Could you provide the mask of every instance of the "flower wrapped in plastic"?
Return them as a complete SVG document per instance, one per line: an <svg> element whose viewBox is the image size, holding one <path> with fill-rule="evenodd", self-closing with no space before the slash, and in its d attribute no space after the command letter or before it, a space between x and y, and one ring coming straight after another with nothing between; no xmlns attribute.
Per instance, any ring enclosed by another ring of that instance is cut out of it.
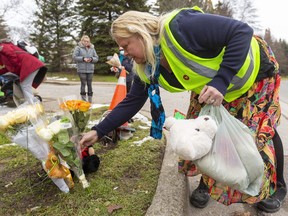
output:
<svg viewBox="0 0 288 216"><path fill-rule="evenodd" d="M73 170L76 175L84 188L88 188L89 184L86 179L82 166L80 154L80 148L78 144L77 136L73 131L73 125L70 118L63 116L61 118L53 122L46 126L38 126L36 130L38 135L44 140L50 143L51 155L51 165L53 165L53 161L57 161L57 155L67 163L71 170Z"/></svg>
<svg viewBox="0 0 288 216"><path fill-rule="evenodd" d="M44 112L43 107L41 103L33 104L34 105L26 103L25 103L11 111L10 111L4 115L0 116L0 130L5 133L8 137L12 138L23 128L28 127L31 123L31 121L33 121L39 117Z"/></svg>
<svg viewBox="0 0 288 216"><path fill-rule="evenodd" d="M45 163L48 159L48 155L50 150L48 143L40 139L36 133L34 127L34 123L44 119L43 117L44 111L42 104L40 103L31 104L25 103L4 115L0 117L0 130L4 131L7 136L15 143L31 152L33 156L42 162L42 166L46 172ZM60 190L66 193L69 192L69 188L63 178L68 178L72 179L71 173L68 168L58 165L57 167L54 162L53 168L53 172L58 172L57 168L61 169L62 175L57 174L57 177L53 177L49 172L47 172L52 181L53 181Z"/></svg>
<svg viewBox="0 0 288 216"><path fill-rule="evenodd" d="M59 158L56 160L49 155L50 148L48 143L40 139L38 135L37 135L33 126L30 126L26 129L20 130L14 138L13 142L19 145L24 148L28 149L34 156L36 158L42 162L43 169L45 170L50 178L59 189L63 192L68 193L74 185L72 177L70 172L68 168L64 165L59 162ZM51 165L50 167L49 162Z"/></svg>
<svg viewBox="0 0 288 216"><path fill-rule="evenodd" d="M92 103L81 100L73 99L62 98L62 102L60 102L60 108L64 111L68 111L72 116L75 126L78 131L78 133L80 133L84 132L90 118L91 110L91 104Z"/></svg>

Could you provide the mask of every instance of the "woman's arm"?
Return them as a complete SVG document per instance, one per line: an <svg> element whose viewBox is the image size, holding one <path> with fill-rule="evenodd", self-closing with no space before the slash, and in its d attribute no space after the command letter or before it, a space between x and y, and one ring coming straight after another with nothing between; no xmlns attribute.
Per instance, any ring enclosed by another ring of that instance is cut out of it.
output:
<svg viewBox="0 0 288 216"><path fill-rule="evenodd" d="M121 102L113 109L111 113L108 114L106 118L97 125L95 125L92 129L97 131L98 135L100 138L123 124L133 117L143 106L148 98L147 87L140 79L138 76L135 79L130 91L127 95L125 99Z"/></svg>
<svg viewBox="0 0 288 216"><path fill-rule="evenodd" d="M225 46L225 52L217 74L207 85L214 87L224 95L233 77L239 70L242 66L247 56L250 46L251 39L253 35L253 29L245 23L227 17L219 16L220 15L204 14L192 10L184 10L172 21L171 28L176 39L187 51L200 57L207 58L212 58L217 56Z"/></svg>

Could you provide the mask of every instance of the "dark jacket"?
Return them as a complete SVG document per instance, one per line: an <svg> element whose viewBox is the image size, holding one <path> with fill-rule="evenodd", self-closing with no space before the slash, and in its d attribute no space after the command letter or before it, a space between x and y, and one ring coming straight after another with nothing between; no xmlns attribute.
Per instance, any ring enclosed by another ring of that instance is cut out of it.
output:
<svg viewBox="0 0 288 216"><path fill-rule="evenodd" d="M130 58L126 56L125 56L122 61L122 66L124 66L126 71L127 71L126 78L126 82L132 82L133 79L135 74L133 70L133 60Z"/></svg>

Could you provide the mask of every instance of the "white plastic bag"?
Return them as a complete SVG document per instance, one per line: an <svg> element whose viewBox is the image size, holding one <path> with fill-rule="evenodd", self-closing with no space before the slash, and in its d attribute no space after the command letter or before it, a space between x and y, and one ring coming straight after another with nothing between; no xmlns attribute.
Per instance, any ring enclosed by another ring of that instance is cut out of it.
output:
<svg viewBox="0 0 288 216"><path fill-rule="evenodd" d="M216 180L218 182L231 187L231 188L239 190L254 197L259 193L264 173L264 164L260 154L257 149L254 139L248 127L233 116L221 105L220 107L215 107L211 105L207 105L201 109L200 115L209 115L215 118L218 125L218 129L216 133L215 138L211 150L207 155L200 159L195 161L195 163L200 171Z"/></svg>

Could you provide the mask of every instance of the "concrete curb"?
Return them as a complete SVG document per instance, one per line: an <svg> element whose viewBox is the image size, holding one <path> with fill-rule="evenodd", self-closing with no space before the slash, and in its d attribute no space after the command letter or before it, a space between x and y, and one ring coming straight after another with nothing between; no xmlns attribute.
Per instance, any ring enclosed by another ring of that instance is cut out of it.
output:
<svg viewBox="0 0 288 216"><path fill-rule="evenodd" d="M187 185L186 181L186 177L182 174L178 173L178 169L177 164L178 156L172 152L171 147L169 141L169 136L167 132L164 132L166 144L165 154L164 157L156 191L151 205L147 211L145 216L159 216L163 215L164 216L173 215L177 216L183 215L185 209L187 209L186 202L187 194L186 185Z"/></svg>

